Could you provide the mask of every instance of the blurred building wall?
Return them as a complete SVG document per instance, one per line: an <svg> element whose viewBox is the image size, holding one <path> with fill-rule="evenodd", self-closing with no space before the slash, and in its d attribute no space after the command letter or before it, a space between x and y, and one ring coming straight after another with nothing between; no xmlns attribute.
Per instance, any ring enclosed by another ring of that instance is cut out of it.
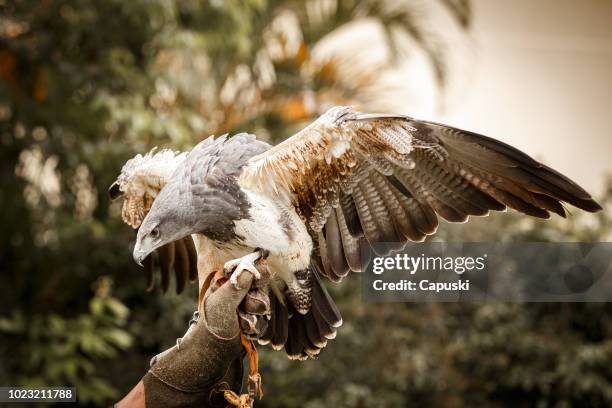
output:
<svg viewBox="0 0 612 408"><path fill-rule="evenodd" d="M473 0L474 18L470 36L468 57L459 63L450 80L461 90L454 93L437 119L501 139L527 151L596 193L602 188L603 175L612 171L612 1L602 0Z"/></svg>

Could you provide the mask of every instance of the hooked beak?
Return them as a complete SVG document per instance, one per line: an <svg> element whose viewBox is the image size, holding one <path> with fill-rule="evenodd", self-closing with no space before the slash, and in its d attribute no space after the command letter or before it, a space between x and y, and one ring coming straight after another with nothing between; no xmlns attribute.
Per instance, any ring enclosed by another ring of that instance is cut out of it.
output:
<svg viewBox="0 0 612 408"><path fill-rule="evenodd" d="M119 185L116 181L109 187L108 192L109 196L111 200L115 200L123 195L123 193L120 189Z"/></svg>
<svg viewBox="0 0 612 408"><path fill-rule="evenodd" d="M137 242L134 248L133 253L133 258L134 260L138 265L142 267L143 265L142 263L146 257L150 254L150 253L151 252L141 248L140 243L141 242Z"/></svg>

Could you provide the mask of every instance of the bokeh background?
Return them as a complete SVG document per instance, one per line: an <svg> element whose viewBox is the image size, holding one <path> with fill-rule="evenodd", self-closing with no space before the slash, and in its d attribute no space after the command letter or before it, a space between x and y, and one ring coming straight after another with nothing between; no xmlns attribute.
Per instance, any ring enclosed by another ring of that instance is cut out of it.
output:
<svg viewBox="0 0 612 408"><path fill-rule="evenodd" d="M195 284L184 294L146 292L143 273L130 258L134 232L120 221L120 203L110 203L105 192L126 160L155 146L188 149L207 135L247 131L274 142L284 139L333 104L350 104L364 110L391 111L445 122L508 141L567 174L593 192L605 209L595 216L573 211L567 220L534 221L509 212L459 225L442 225L436 239L475 240L609 241L612 237L612 185L608 179L612 141L609 122L612 93L612 4L605 0L571 1L434 0L182 1L156 0L0 0L0 385L76 385L81 405L107 405L129 390L146 371L150 357L170 345L184 332L197 298ZM329 287L344 316L345 324L317 361L290 362L283 353L260 348L266 396L259 407L529 406L612 406L612 307L607 304L372 304L361 302L359 275Z"/></svg>

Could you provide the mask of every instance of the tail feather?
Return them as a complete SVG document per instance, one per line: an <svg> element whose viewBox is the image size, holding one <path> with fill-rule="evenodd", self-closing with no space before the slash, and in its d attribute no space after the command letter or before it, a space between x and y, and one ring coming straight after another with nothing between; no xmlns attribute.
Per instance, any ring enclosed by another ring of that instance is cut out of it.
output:
<svg viewBox="0 0 612 408"><path fill-rule="evenodd" d="M325 336L321 331L315 320L314 315L310 316L306 315L304 318L304 322L307 336L310 342L315 346L321 349L325 347L327 343L327 340Z"/></svg>
<svg viewBox="0 0 612 408"><path fill-rule="evenodd" d="M274 320L274 333L271 339L272 347L278 350L282 348L287 341L289 332L289 321L288 310L286 306L280 302L280 300L273 294L274 303L275 303L274 309L274 313L271 318Z"/></svg>
<svg viewBox="0 0 612 408"><path fill-rule="evenodd" d="M298 321L300 314L296 313L293 318L289 319L289 326L290 334L285 344L285 350L289 358L290 359L294 359L301 360L305 359L304 354L304 346L302 340L301 333L299 333L299 329L301 326Z"/></svg>
<svg viewBox="0 0 612 408"><path fill-rule="evenodd" d="M285 348L290 359L304 360L309 357L312 358L316 358L319 354L322 348L314 344L310 339L307 333L307 323L309 319L304 315L297 313L289 320L290 335Z"/></svg>
<svg viewBox="0 0 612 408"><path fill-rule="evenodd" d="M316 358L322 349L326 346L329 339L335 338L337 329L342 323L342 318L334 302L322 284L319 274L315 266L311 264L310 270L312 275L312 305L308 313L303 315L294 311L292 306L285 306L271 290L270 292L271 302L271 317L267 329L257 341L261 344L271 344L274 349L279 350L284 347L289 358L301 360L308 358Z"/></svg>
<svg viewBox="0 0 612 408"><path fill-rule="evenodd" d="M313 311L310 316L313 320L317 327L321 336L328 340L332 340L336 337L337 333L337 329L329 324L323 317L317 309L313 309Z"/></svg>

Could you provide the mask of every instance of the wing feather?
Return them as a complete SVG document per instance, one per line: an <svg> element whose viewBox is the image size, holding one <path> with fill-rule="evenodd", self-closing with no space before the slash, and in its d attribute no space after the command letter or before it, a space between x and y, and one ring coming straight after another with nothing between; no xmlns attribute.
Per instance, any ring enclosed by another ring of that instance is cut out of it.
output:
<svg viewBox="0 0 612 408"><path fill-rule="evenodd" d="M483 216L492 210L500 211L508 207L535 217L548 218L551 211L565 217L564 202L593 213L601 208L586 191L571 180L520 151L495 139L432 122L422 121L399 115L359 113L347 107L334 107L300 132L269 150L250 159L240 177L241 185L272 196L293 206L307 224L318 247L319 264L324 275L335 281L344 276L346 268L358 270L359 252L357 248L364 236L367 243L419 241L436 231L439 217L452 222L465 222L470 215Z"/></svg>
<svg viewBox="0 0 612 408"><path fill-rule="evenodd" d="M189 279L190 269L190 264L189 266L190 258L185 245L184 240L179 240L174 242L175 252L175 259L174 266L176 282L176 293L179 294L184 290L186 283Z"/></svg>
<svg viewBox="0 0 612 408"><path fill-rule="evenodd" d="M361 260L359 238L354 237L351 233L344 218L344 213L341 208L335 210L341 238L343 249L347 264L351 270L361 272Z"/></svg>
<svg viewBox="0 0 612 408"><path fill-rule="evenodd" d="M320 258L321 264L321 270L322 274L332 281L335 282L339 282L341 278L334 272L331 263L330 256L328 250L326 239L323 231L318 231L316 237L316 241L318 249L318 254Z"/></svg>
<svg viewBox="0 0 612 408"><path fill-rule="evenodd" d="M350 269L345 256L340 229L335 211L331 211L325 229L325 240L328 252L330 256L330 266L335 276L339 279L347 275Z"/></svg>

